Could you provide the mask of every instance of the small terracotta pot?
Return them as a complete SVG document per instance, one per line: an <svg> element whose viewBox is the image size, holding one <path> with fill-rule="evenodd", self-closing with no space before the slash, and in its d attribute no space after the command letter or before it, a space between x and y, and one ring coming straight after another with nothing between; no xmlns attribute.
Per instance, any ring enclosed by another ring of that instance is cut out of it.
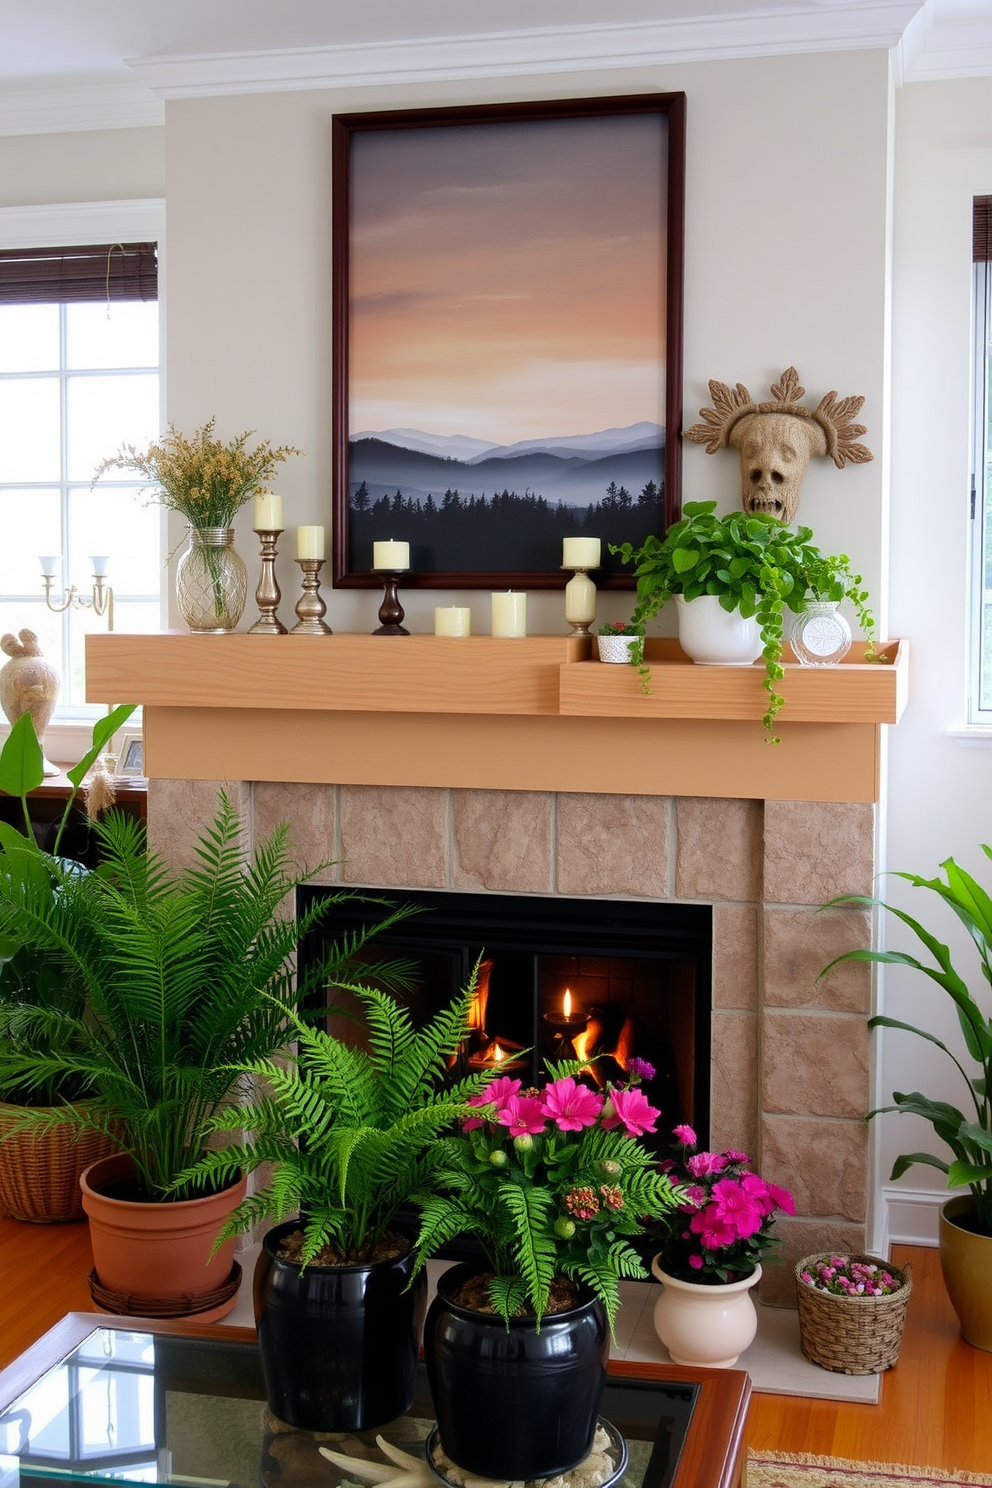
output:
<svg viewBox="0 0 992 1488"><path fill-rule="evenodd" d="M101 1286L110 1292L140 1298L201 1297L219 1290L232 1273L236 1240L230 1239L210 1258L211 1248L227 1217L244 1197L248 1181L244 1178L222 1192L203 1198L172 1202L140 1202L113 1196L114 1186L126 1183L134 1171L132 1159L127 1154L116 1154L91 1165L80 1177L83 1205L88 1216L95 1268ZM233 1294L222 1311L229 1311L237 1298Z"/></svg>

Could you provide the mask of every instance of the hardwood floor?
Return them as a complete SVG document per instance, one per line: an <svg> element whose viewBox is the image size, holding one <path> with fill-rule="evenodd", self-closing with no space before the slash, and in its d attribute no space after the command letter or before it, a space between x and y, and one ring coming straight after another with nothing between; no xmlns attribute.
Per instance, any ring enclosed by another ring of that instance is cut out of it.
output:
<svg viewBox="0 0 992 1488"><path fill-rule="evenodd" d="M912 1261L914 1284L898 1366L883 1377L880 1405L870 1406L755 1393L751 1406L747 1441L755 1448L961 1469L992 1477L992 1355L963 1343L943 1286L936 1250L895 1246L892 1258L899 1265ZM68 1311L93 1309L85 1278L92 1264L86 1224L28 1225L0 1218L0 1367L8 1363Z"/></svg>

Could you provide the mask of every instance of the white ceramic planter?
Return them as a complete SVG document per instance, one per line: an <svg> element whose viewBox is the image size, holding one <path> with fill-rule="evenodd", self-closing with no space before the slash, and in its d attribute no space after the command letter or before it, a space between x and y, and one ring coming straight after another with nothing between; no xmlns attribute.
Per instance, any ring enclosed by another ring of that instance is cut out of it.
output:
<svg viewBox="0 0 992 1488"><path fill-rule="evenodd" d="M717 596L703 595L687 602L683 595L675 595L679 624L679 640L683 650L696 664L748 666L761 655L762 643L756 617L743 618L737 610L729 612L723 609Z"/></svg>
<svg viewBox="0 0 992 1488"><path fill-rule="evenodd" d="M600 662L615 663L629 663L631 649L639 638L635 636L615 635L597 635L598 654Z"/></svg>
<svg viewBox="0 0 992 1488"><path fill-rule="evenodd" d="M675 1364L696 1367L731 1367L752 1342L757 1330L757 1315L750 1293L762 1275L760 1264L749 1277L736 1282L714 1285L685 1282L672 1277L662 1271L657 1255L652 1262L652 1272L664 1287L654 1307L654 1329Z"/></svg>

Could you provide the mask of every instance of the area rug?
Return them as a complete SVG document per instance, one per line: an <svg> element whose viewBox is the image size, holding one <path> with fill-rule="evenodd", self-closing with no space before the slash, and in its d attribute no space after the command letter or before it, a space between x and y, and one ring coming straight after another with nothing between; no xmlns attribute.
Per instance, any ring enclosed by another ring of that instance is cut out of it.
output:
<svg viewBox="0 0 992 1488"><path fill-rule="evenodd" d="M809 1455L749 1451L745 1471L745 1488L952 1488L956 1485L970 1485L974 1488L992 1488L992 1475L891 1464L849 1461L835 1458Z"/></svg>

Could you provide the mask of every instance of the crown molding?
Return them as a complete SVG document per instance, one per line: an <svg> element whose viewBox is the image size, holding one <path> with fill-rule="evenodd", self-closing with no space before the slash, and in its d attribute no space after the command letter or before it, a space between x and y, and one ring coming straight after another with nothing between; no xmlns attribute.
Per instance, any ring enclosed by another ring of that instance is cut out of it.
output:
<svg viewBox="0 0 992 1488"><path fill-rule="evenodd" d="M128 74L82 78L46 79L14 86L6 83L0 91L0 136L88 131L157 126L164 124L164 104L135 77Z"/></svg>
<svg viewBox="0 0 992 1488"><path fill-rule="evenodd" d="M920 5L920 0L841 0L816 6L772 5L747 17L704 16L687 20L641 24L539 28L506 32L264 52L151 57L127 60L134 74L158 97L167 100L246 93L446 81L578 71L597 71L665 64L857 49L893 48Z"/></svg>
<svg viewBox="0 0 992 1488"><path fill-rule="evenodd" d="M973 9L966 18L944 0L930 0L908 26L899 47L901 82L937 81L992 74L992 15L986 5L984 14Z"/></svg>
<svg viewBox="0 0 992 1488"><path fill-rule="evenodd" d="M124 238L133 241L161 240L164 234L165 202L160 198L89 202L0 207L0 249L14 249L42 245L56 247Z"/></svg>

